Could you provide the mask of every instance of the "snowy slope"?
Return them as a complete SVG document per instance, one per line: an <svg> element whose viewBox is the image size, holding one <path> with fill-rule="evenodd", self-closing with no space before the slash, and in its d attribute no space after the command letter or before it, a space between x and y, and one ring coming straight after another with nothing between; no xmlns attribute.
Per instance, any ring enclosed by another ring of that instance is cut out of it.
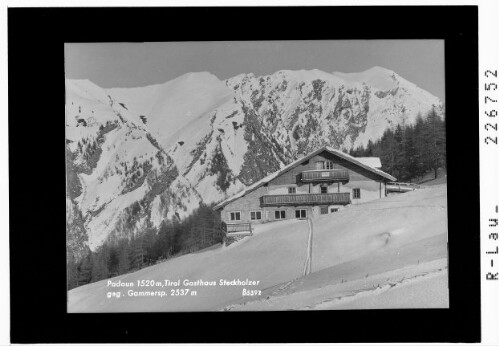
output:
<svg viewBox="0 0 499 346"><path fill-rule="evenodd" d="M164 84L138 88L122 89L108 89L109 94L116 99L124 100L131 111L140 115L145 115L148 127L158 140L161 146L168 148L172 143L172 135L190 123L198 121L210 111L232 98L232 93L217 77L207 72L185 74Z"/></svg>
<svg viewBox="0 0 499 346"><path fill-rule="evenodd" d="M247 148L247 144L242 135L243 129L236 128L232 122L244 123L240 115L229 120L223 115L229 115L241 108L234 103L233 93L225 84L212 74L204 72L186 74L164 84L138 88L124 89L112 89L106 90L114 97L121 100L134 112L145 116L145 125L158 140L158 144L172 157L180 172L200 194L206 203L216 202L244 187L243 183L236 178L240 171Z"/></svg>
<svg viewBox="0 0 499 346"><path fill-rule="evenodd" d="M380 293L397 296L397 303L388 307L448 307L448 293L444 284L446 279L438 273L446 274L447 213L446 208L446 186L442 185L359 205L349 207L337 213L321 216L314 219L312 274L302 277L308 234L307 222L296 220L269 223L256 226L255 234L227 247L215 246L200 252L179 257L148 268L112 279L113 282L133 282L137 280L174 281L187 279L192 282L234 279L260 281L256 286L187 286L198 293L195 297L127 297L127 291L131 288L111 288L106 280L69 290L69 312L166 311L198 311L227 309L234 310L245 309L254 310L307 309L336 308L331 302L337 303L339 298L349 296L351 301L361 298L366 299ZM417 293L406 298L390 288L413 290L420 286L429 287L439 299L428 303L419 294L420 306L415 299ZM262 291L262 297L242 298L242 288ZM119 299L105 298L108 291L119 291L123 296ZM171 287L154 288L170 292ZM144 291L148 289L135 287L134 291Z"/></svg>
<svg viewBox="0 0 499 346"><path fill-rule="evenodd" d="M80 227L86 229L88 248L94 249L112 236L128 236L143 229L151 220L150 204L158 196L162 196L164 202L157 206L153 214L161 213L162 218L175 215L184 216L198 206L200 199L198 194L178 171L171 158L158 146L157 142L137 116L107 94L103 89L86 80L67 80L66 85L66 145L68 181L68 216L69 228L74 226L73 220L77 219ZM139 204L140 215L134 215L131 221L128 217L134 204ZM76 214L81 214L81 218L75 218Z"/></svg>

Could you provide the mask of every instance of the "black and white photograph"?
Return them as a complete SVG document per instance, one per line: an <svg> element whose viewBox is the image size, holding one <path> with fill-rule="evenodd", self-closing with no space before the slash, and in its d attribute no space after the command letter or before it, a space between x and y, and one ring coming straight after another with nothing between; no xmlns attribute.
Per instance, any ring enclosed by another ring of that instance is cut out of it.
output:
<svg viewBox="0 0 499 346"><path fill-rule="evenodd" d="M1 240L8 266L0 302L10 339L0 343L95 344L318 343L498 343L494 317L497 279L497 129L498 69L483 51L493 35L482 24L493 21L493 6L471 5L456 6L373 4L297 4L288 0L267 5L152 3L147 0L132 7L127 3L53 7L8 7L8 45L8 122L4 128L8 165L0 184L9 193L3 220L10 229Z"/></svg>
<svg viewBox="0 0 499 346"><path fill-rule="evenodd" d="M65 43L64 48L65 82L66 195L67 313L78 313L413 309L449 309L447 175L444 39L380 40L318 40Z"/></svg>

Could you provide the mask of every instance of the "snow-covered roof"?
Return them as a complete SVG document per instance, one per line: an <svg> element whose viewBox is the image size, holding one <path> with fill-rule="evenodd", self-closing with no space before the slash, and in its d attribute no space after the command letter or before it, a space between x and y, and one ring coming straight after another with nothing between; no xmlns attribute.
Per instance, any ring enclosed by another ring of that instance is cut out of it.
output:
<svg viewBox="0 0 499 346"><path fill-rule="evenodd" d="M380 176L391 181L396 181L396 178L384 172L377 168L370 166L347 154L328 146L325 146L289 164L277 171L269 175L249 186L245 189L225 200L216 205L213 209L216 210L221 208L235 200L240 198L253 191L283 174L314 156L324 151L327 151L332 154L340 157L359 166ZM376 158L379 162L379 158Z"/></svg>
<svg viewBox="0 0 499 346"><path fill-rule="evenodd" d="M382 166L381 162L379 157L356 157L355 159L363 164L373 168L381 168Z"/></svg>

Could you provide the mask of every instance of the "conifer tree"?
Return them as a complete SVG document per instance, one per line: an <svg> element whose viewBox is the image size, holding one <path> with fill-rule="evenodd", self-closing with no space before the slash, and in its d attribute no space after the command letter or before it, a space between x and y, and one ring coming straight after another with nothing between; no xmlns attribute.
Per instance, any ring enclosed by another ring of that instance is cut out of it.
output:
<svg viewBox="0 0 499 346"><path fill-rule="evenodd" d="M437 113L434 106L423 119L422 114L418 114L414 123L403 126L399 125L393 130L387 129L379 140L369 143L365 150L362 145L356 148L351 148L350 153L354 156L376 156L380 158L382 163L382 169L388 173L394 176L401 181L409 181L422 176L432 170L436 179L439 168L446 168L446 144L445 121Z"/></svg>
<svg viewBox="0 0 499 346"><path fill-rule="evenodd" d="M426 167L424 161L424 150L426 149L426 145L424 141L423 135L425 126L424 120L421 114L422 113L418 113L414 126L413 136L413 140L415 151L415 157L416 165L415 163L416 168L414 172L414 177L422 177L426 171Z"/></svg>
<svg viewBox="0 0 499 346"><path fill-rule="evenodd" d="M86 257L85 256L79 268L78 283L79 285L86 284L90 283L92 278L92 263L91 252L89 252Z"/></svg>
<svg viewBox="0 0 499 346"><path fill-rule="evenodd" d="M369 157L373 156L373 149L374 145L371 139L370 138L367 144L366 148L363 154L363 156Z"/></svg>
<svg viewBox="0 0 499 346"><path fill-rule="evenodd" d="M142 244L142 237L138 236L137 237L133 236L130 242L131 247L130 256L130 268L135 269L141 269L143 265L143 261L144 255Z"/></svg>
<svg viewBox="0 0 499 346"><path fill-rule="evenodd" d="M77 264L73 254L70 250L67 253L67 286L68 290L69 290L78 286L78 274L79 276Z"/></svg>
<svg viewBox="0 0 499 346"><path fill-rule="evenodd" d="M118 273L119 261L119 257L118 248L115 244L109 246L109 254L108 263L107 261L108 266L109 276L116 276Z"/></svg>
<svg viewBox="0 0 499 346"><path fill-rule="evenodd" d="M426 142L428 147L428 151L426 153L426 161L428 169L433 170L435 179L437 178L438 168L445 166L445 129L442 121L436 112L435 108L433 107L428 114L426 120L427 127L425 137Z"/></svg>
<svg viewBox="0 0 499 346"><path fill-rule="evenodd" d="M129 253L130 253L128 240L124 239L123 239L118 242L117 255L118 253L118 262L117 271L118 275L120 275L126 273L130 270L130 264Z"/></svg>
<svg viewBox="0 0 499 346"><path fill-rule="evenodd" d="M155 229L150 227L151 228L147 228L142 236L142 242L144 262L149 264L153 262L160 256L157 251L154 245L156 241L159 241L159 237L158 237Z"/></svg>
<svg viewBox="0 0 499 346"><path fill-rule="evenodd" d="M98 248L95 253L92 253L92 282L98 281L100 280L107 279L109 275L108 263L109 257L109 251L108 246L105 244Z"/></svg>
<svg viewBox="0 0 499 346"><path fill-rule="evenodd" d="M404 175L403 179L407 181L411 181L415 176L418 169L418 162L417 153L414 141L414 126L408 126L405 130L405 134L404 153L405 157L404 168Z"/></svg>

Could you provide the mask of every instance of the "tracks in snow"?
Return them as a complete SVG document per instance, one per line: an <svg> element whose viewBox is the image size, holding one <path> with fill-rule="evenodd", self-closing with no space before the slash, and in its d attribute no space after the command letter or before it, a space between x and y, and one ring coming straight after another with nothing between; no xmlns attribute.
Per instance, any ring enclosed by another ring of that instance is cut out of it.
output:
<svg viewBox="0 0 499 346"><path fill-rule="evenodd" d="M310 310L333 309L336 304L345 302L349 302L361 297L365 297L373 294L377 294L391 290L412 283L417 282L418 279L423 278L434 277L441 274L443 271L447 270L447 266L445 266L440 268L428 271L418 274L393 281L388 279L386 284L378 283L369 288L358 289L354 290L349 294L337 296L325 299L321 301L299 308L299 310Z"/></svg>
<svg viewBox="0 0 499 346"><path fill-rule="evenodd" d="M307 256L304 267L303 272L303 276L306 276L310 274L312 270L312 254L313 234L313 224L311 218L307 218L307 221L309 229L309 233L307 247Z"/></svg>
<svg viewBox="0 0 499 346"><path fill-rule="evenodd" d="M306 276L310 274L312 270L312 256L313 234L313 224L311 219L307 218L308 227L309 231L307 243L307 256L304 265L302 276ZM268 295L266 295L266 300L270 299L273 297L278 296L296 282L300 278L296 278L289 281L268 288L270 291ZM219 310L222 311L229 311L238 306L245 306L252 301L248 301L238 304L231 304Z"/></svg>

